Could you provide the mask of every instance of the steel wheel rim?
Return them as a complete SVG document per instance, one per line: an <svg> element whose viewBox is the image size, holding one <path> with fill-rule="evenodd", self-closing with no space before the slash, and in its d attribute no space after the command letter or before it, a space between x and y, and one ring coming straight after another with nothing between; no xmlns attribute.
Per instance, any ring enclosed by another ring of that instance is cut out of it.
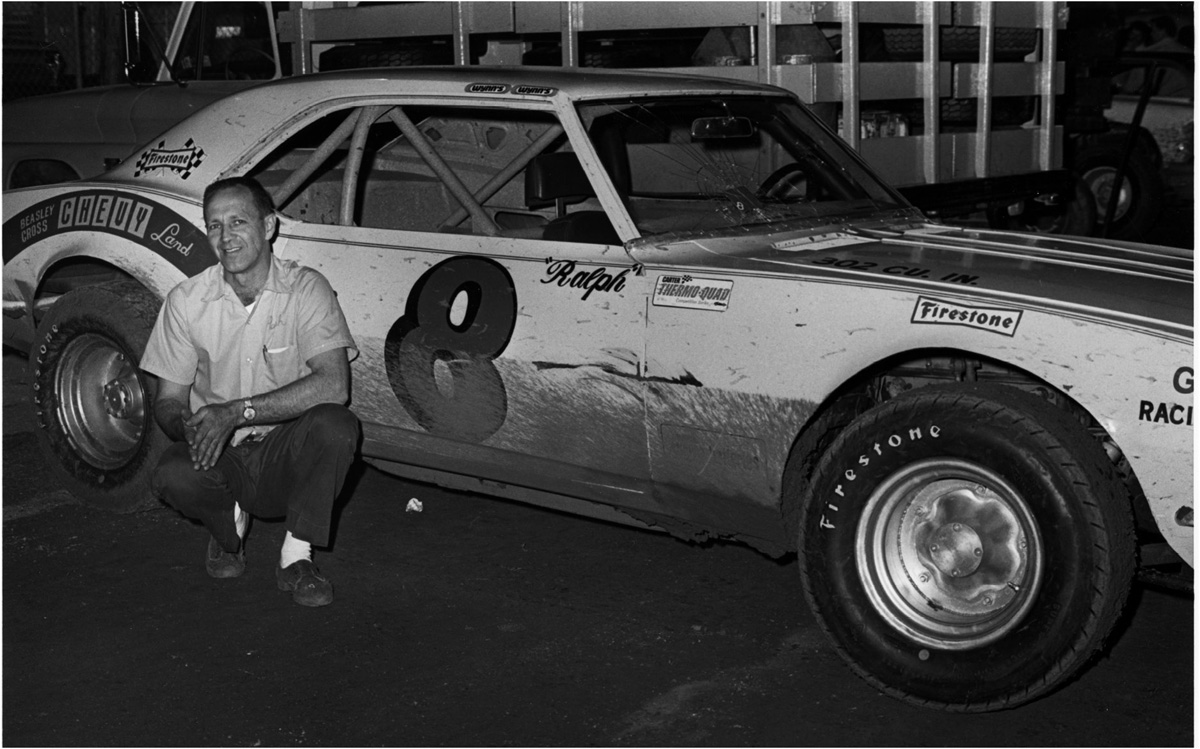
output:
<svg viewBox="0 0 1200 749"><path fill-rule="evenodd" d="M1084 176L1084 180L1092 194L1096 203L1098 219L1100 223L1104 222L1108 202L1110 201L1117 170L1111 167L1098 167L1088 171ZM1128 175L1123 180L1117 199L1117 205L1113 217L1114 222L1122 219L1128 213L1132 200L1132 191Z"/></svg>
<svg viewBox="0 0 1200 749"><path fill-rule="evenodd" d="M916 462L893 474L872 493L856 530L855 551L859 577L875 611L894 629L917 643L942 650L965 650L996 641L1017 626L1030 610L1042 580L1045 562L1044 550L1031 509L1017 491L998 474L980 465L959 459L939 458Z"/></svg>
<svg viewBox="0 0 1200 749"><path fill-rule="evenodd" d="M123 350L103 335L89 333L73 338L65 348L56 373L56 391L59 395L57 414L67 439L84 460L99 469L108 470L122 467L136 454L141 444L145 423L145 391L136 369Z"/></svg>

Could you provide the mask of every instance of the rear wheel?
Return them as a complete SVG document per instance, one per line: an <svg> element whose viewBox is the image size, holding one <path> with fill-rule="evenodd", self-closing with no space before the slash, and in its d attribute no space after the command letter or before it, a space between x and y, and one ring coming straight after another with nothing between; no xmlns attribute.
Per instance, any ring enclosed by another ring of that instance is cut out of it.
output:
<svg viewBox="0 0 1200 749"><path fill-rule="evenodd" d="M1007 387L962 385L915 390L864 413L843 432L817 464L802 511L799 543L804 590L819 620L853 670L872 684L906 702L972 713L1014 706L1034 699L1068 680L1103 643L1118 618L1129 591L1135 556L1130 505L1103 449L1075 419L1034 396Z"/></svg>
<svg viewBox="0 0 1200 749"><path fill-rule="evenodd" d="M989 206L987 210L988 225L993 228L1047 234L1055 234L1079 236L1095 236L1097 223L1096 203L1089 189L1079 177L1074 178L1075 190L1070 200L1061 205L1044 205L1034 200L1025 200L1009 205L1000 204Z"/></svg>
<svg viewBox="0 0 1200 749"><path fill-rule="evenodd" d="M160 304L157 299L136 282L122 281L77 289L62 296L38 326L37 345L30 359L30 378L39 421L38 442L52 471L71 493L93 505L127 513L155 504L150 489L150 474L169 441L152 419L156 383L137 368Z"/></svg>
<svg viewBox="0 0 1200 749"><path fill-rule="evenodd" d="M1109 201L1116 201L1111 224L1107 226L1107 237L1133 241L1143 241L1154 229L1164 202L1164 184L1151 163L1136 150L1129 158L1120 190L1116 190L1116 176L1120 163L1121 153L1114 149L1094 148L1080 152L1075 161L1075 169L1095 201L1098 226L1104 230Z"/></svg>

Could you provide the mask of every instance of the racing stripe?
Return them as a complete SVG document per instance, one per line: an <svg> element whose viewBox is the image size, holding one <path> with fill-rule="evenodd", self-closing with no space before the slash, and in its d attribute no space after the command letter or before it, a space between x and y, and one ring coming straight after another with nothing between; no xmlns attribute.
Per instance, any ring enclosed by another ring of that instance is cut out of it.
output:
<svg viewBox="0 0 1200 749"><path fill-rule="evenodd" d="M62 194L35 204L4 222L2 231L3 261L7 263L27 248L49 237L70 232L97 231L133 241L160 255L188 276L193 276L216 262L204 233L185 218L167 206L139 195L108 190L88 189Z"/></svg>

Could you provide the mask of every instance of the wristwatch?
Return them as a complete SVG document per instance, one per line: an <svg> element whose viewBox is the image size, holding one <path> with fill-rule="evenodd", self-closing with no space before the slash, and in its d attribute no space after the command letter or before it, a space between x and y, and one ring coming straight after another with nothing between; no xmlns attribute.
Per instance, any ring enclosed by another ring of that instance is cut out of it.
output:
<svg viewBox="0 0 1200 749"><path fill-rule="evenodd" d="M252 422L256 416L256 410L253 405L251 399L248 398L243 401L242 419L247 423Z"/></svg>

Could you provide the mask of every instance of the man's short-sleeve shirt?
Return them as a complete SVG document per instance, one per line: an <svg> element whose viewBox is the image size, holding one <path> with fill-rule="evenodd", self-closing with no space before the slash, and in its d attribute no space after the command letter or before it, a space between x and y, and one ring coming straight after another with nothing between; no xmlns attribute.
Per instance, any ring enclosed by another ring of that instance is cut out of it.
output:
<svg viewBox="0 0 1200 749"><path fill-rule="evenodd" d="M277 389L312 373L306 362L314 356L334 348L345 348L351 360L358 354L333 288L319 271L273 256L268 280L252 311L247 309L224 278L220 263L177 285L167 296L142 357L140 368L170 382L191 386L190 408L194 412L204 405L240 400Z"/></svg>

